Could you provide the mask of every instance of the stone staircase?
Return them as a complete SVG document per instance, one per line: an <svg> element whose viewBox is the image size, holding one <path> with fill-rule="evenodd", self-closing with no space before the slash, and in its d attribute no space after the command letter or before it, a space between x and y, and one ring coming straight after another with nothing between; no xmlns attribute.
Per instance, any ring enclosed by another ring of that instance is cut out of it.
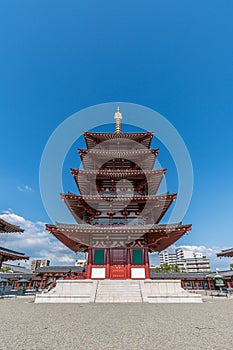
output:
<svg viewBox="0 0 233 350"><path fill-rule="evenodd" d="M117 302L115 303L124 302L142 302L142 298L140 281L128 280L100 280L98 282L95 299L95 303Z"/></svg>
<svg viewBox="0 0 233 350"><path fill-rule="evenodd" d="M181 280L98 280L86 280L58 280L55 288L46 293L36 294L35 303L115 303L140 302L151 303L202 303L201 295L190 293L181 288Z"/></svg>

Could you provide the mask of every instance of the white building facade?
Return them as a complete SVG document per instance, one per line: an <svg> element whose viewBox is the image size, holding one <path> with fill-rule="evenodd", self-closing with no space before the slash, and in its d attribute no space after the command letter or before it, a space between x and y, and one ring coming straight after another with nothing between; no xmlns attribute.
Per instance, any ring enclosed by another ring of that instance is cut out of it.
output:
<svg viewBox="0 0 233 350"><path fill-rule="evenodd" d="M161 253L160 254L160 265L162 265L166 263L171 264L177 264L179 267L181 272L198 272L207 273L211 271L210 265L210 261L200 252L188 251L186 251L181 248L177 248L175 254L168 253L166 250Z"/></svg>

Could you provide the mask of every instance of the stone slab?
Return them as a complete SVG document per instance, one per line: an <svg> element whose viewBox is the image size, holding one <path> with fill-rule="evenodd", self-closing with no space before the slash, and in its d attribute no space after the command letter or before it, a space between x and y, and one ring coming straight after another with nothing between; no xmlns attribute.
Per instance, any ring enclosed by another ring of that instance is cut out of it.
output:
<svg viewBox="0 0 233 350"><path fill-rule="evenodd" d="M47 293L37 294L35 298L35 303L85 303L94 302L95 298L97 285L97 281L91 280L58 280L55 287Z"/></svg>
<svg viewBox="0 0 233 350"><path fill-rule="evenodd" d="M181 287L181 280L145 280L141 285L143 295L145 300L149 303L201 303L202 301L201 295L188 292Z"/></svg>

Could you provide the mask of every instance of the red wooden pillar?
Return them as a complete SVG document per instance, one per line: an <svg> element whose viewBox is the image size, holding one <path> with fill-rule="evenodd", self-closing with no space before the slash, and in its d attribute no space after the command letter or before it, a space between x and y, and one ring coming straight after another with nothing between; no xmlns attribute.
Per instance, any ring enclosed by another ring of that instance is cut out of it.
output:
<svg viewBox="0 0 233 350"><path fill-rule="evenodd" d="M30 281L28 285L28 288L26 289L30 290L31 288L32 281Z"/></svg>
<svg viewBox="0 0 233 350"><path fill-rule="evenodd" d="M199 281L195 281L196 289L198 290L199 289L198 282Z"/></svg>
<svg viewBox="0 0 233 350"><path fill-rule="evenodd" d="M55 275L53 273L52 278L51 288L53 288L55 283Z"/></svg>
<svg viewBox="0 0 233 350"><path fill-rule="evenodd" d="M40 284L39 288L42 289L43 287L43 281L44 275L42 273L41 278Z"/></svg>
<svg viewBox="0 0 233 350"><path fill-rule="evenodd" d="M211 280L207 279L208 285L208 289L211 290L212 290L210 281Z"/></svg>
<svg viewBox="0 0 233 350"><path fill-rule="evenodd" d="M86 278L89 279L91 278L92 262L92 248L89 248L88 251L88 262L87 267Z"/></svg>
<svg viewBox="0 0 233 350"><path fill-rule="evenodd" d="M150 279L150 272L149 261L148 248L146 248L148 247L144 248L144 254L145 270L145 277L146 279Z"/></svg>
<svg viewBox="0 0 233 350"><path fill-rule="evenodd" d="M231 288L231 284L228 280L227 283L227 288Z"/></svg>
<svg viewBox="0 0 233 350"><path fill-rule="evenodd" d="M131 259L132 261L131 254L131 249L129 248L125 248L127 249L126 264L127 262L126 271L126 279L130 279L131 277L131 269L132 263Z"/></svg>
<svg viewBox="0 0 233 350"><path fill-rule="evenodd" d="M44 283L44 287L46 288L48 283L49 275L48 277L47 275Z"/></svg>
<svg viewBox="0 0 233 350"><path fill-rule="evenodd" d="M110 278L110 248L106 248L105 251L105 259L106 271L105 278L108 279Z"/></svg>

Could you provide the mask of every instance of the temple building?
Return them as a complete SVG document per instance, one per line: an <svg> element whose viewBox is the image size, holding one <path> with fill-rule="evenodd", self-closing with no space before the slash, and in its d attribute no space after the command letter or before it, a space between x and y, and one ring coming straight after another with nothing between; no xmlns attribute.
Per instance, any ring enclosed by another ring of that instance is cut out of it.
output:
<svg viewBox="0 0 233 350"><path fill-rule="evenodd" d="M166 172L166 169L153 170L159 150L150 148L154 132L147 132L123 133L121 124L122 116L119 107L115 115L115 132L104 133L100 132L84 132L86 148L78 150L82 163L82 169L70 169L77 187L78 193L60 194L62 198L76 221L76 224L55 223L55 225L47 224L45 228L64 244L75 252L82 252L89 253L85 278L90 279L150 279L149 260L149 252L161 252L175 242L191 229L191 224L185 225L181 223L167 224L160 224L161 220L175 199L177 194L156 194Z"/></svg>
<svg viewBox="0 0 233 350"><path fill-rule="evenodd" d="M228 249L223 250L219 253L217 253L217 257L233 257L233 248L230 248Z"/></svg>
<svg viewBox="0 0 233 350"><path fill-rule="evenodd" d="M22 253L15 251L2 247L0 247L0 270L3 262L8 261L23 260L27 260L30 258L29 257ZM0 233L5 234L11 233L13 232L17 232L21 233L25 231L18 226L11 224L0 218Z"/></svg>

